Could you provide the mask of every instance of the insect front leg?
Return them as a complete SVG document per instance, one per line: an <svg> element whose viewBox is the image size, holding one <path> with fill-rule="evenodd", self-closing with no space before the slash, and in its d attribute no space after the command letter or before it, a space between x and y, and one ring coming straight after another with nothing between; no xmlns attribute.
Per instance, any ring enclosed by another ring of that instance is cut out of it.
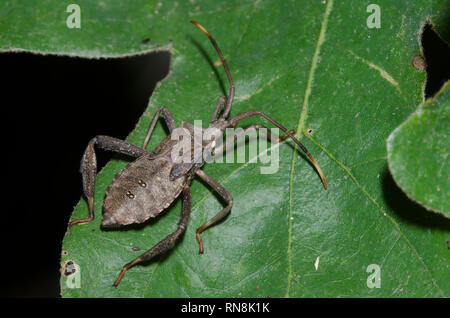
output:
<svg viewBox="0 0 450 318"><path fill-rule="evenodd" d="M233 127L241 120L249 117L256 116L261 116L272 123L279 128L295 142L309 158L316 169L322 181L325 191L327 188L327 183L322 171L319 166L315 160L303 144L299 141L297 139L293 134L280 124L262 112L255 110L254 111L250 111L239 115L235 117L229 121L229 127Z"/></svg>
<svg viewBox="0 0 450 318"><path fill-rule="evenodd" d="M235 135L233 139L229 140L228 140L215 149L214 154L218 154L234 144L238 139L246 135L251 131L257 129L261 132L259 133L265 134L270 140L272 144L275 144L284 140L288 137L289 137L289 134L293 134L296 132L293 130L291 130L287 133L282 136L278 138L277 138L271 135L267 127L260 125L252 125L243 130L238 131Z"/></svg>
<svg viewBox="0 0 450 318"><path fill-rule="evenodd" d="M125 265L122 269L118 277L112 286L117 287L120 281L128 269L139 263L151 260L156 256L164 253L172 247L174 243L178 238L186 229L190 214L191 210L191 194L188 186L183 189L182 195L183 197L182 207L182 211L180 219L178 223L177 229L171 234L166 237L149 250L131 262Z"/></svg>
<svg viewBox="0 0 450 318"><path fill-rule="evenodd" d="M146 148L160 115L162 113L163 116L165 120L167 126L169 130L169 132L171 132L176 128L174 120L168 108L164 107L160 107L155 114L153 118L148 131L142 147L144 149Z"/></svg>
<svg viewBox="0 0 450 318"><path fill-rule="evenodd" d="M226 99L226 97L225 96L221 96L219 99L214 112L212 120L213 121L217 120L222 109L225 103Z"/></svg>
<svg viewBox="0 0 450 318"><path fill-rule="evenodd" d="M97 169L97 162L95 152L95 146L107 150L109 150L124 154L137 158L147 153L144 149L140 148L125 141L115 138L107 136L96 136L90 140L82 158L80 171L81 170L83 181L83 190L88 202L89 212L89 217L87 218L70 221L69 226L80 224L88 223L94 219L94 186Z"/></svg>
<svg viewBox="0 0 450 318"><path fill-rule="evenodd" d="M200 234L205 230L225 217L230 211L232 207L233 203L233 199L230 193L222 186L216 181L210 177L205 173L201 170L196 170L196 174L207 183L227 202L227 206L221 211L216 215L196 230L196 238L199 245L199 254L203 254L204 249L203 248L202 239Z"/></svg>

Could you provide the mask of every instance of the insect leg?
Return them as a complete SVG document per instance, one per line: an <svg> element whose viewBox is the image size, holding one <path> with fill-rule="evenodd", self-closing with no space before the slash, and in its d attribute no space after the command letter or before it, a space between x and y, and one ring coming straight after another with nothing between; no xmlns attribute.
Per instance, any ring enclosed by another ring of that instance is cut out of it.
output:
<svg viewBox="0 0 450 318"><path fill-rule="evenodd" d="M167 126L170 132L171 132L176 128L175 123L173 117L167 107L160 107L155 114L153 118L148 131L142 147L144 149L146 148L148 143L150 139L156 124L159 118L161 112L165 120Z"/></svg>
<svg viewBox="0 0 450 318"><path fill-rule="evenodd" d="M206 174L201 170L197 170L196 173L197 175L211 186L227 203L226 207L216 215L196 230L196 238L198 242L199 246L199 252L201 255L204 251L202 241L200 234L206 229L219 221L225 217L230 211L232 207L233 203L233 199L230 193L226 189L213 179Z"/></svg>
<svg viewBox="0 0 450 318"><path fill-rule="evenodd" d="M122 278L127 270L137 264L143 262L150 260L156 256L164 253L172 247L174 243L181 234L185 231L189 218L191 210L191 195L189 187L183 189L182 213L176 230L171 234L166 237L149 250L131 262L125 265L122 269L118 277L112 286L117 287Z"/></svg>
<svg viewBox="0 0 450 318"><path fill-rule="evenodd" d="M225 96L221 96L218 101L214 114L212 120L213 121L217 120L222 109L224 104L225 104L226 98Z"/></svg>
<svg viewBox="0 0 450 318"><path fill-rule="evenodd" d="M255 111L250 111L239 115L235 117L229 121L229 127L232 127L237 124L237 122L245 118L253 116L259 115L266 119L282 130L285 133L296 143L309 158L316 169L322 181L324 188L327 189L327 184L324 176L319 166L315 160L302 143L296 139L294 135L287 130L287 129L277 122L262 112L257 110L253 110Z"/></svg>
<svg viewBox="0 0 450 318"><path fill-rule="evenodd" d="M259 133L265 134L270 140L272 144L275 144L284 140L289 136L288 134L284 134L284 135L278 138L276 138L270 134L270 133L267 127L260 125L252 125L242 130L239 131L235 134L234 139L228 140L224 143L215 149L214 154L217 154L228 148L226 147L232 146L237 140L243 136L247 135L251 130L257 129L261 132ZM295 134L294 130L290 130L289 133L291 134ZM265 130L260 130L263 129Z"/></svg>
<svg viewBox="0 0 450 318"><path fill-rule="evenodd" d="M97 169L97 163L94 146L107 150L109 150L124 154L137 158L147 153L144 149L140 148L125 141L115 138L107 136L96 136L90 140L81 161L81 170L83 181L83 190L88 202L89 212L89 217L87 218L75 220L69 223L69 227L78 224L88 223L94 219L94 186Z"/></svg>

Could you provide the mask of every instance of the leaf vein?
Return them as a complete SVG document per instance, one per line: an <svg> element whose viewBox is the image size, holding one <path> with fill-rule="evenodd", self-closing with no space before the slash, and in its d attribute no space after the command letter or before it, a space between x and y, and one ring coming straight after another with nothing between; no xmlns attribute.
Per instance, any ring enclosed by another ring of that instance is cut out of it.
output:
<svg viewBox="0 0 450 318"><path fill-rule="evenodd" d="M329 0L327 4L321 25L321 28L312 60L311 66L301 112L297 127L296 134L300 135L303 130L308 112L308 104L315 72L321 47L325 40L325 36L328 23L328 17L330 16L333 5L333 0ZM289 188L289 207L288 230L288 245L287 249L288 263L288 270L287 283L285 297L289 297L290 285L293 276L292 261L292 254L291 250L292 244L292 229L293 207L293 181L294 175L296 154L298 146L295 144L293 151L290 173Z"/></svg>
<svg viewBox="0 0 450 318"><path fill-rule="evenodd" d="M393 86L394 86L404 100L407 101L405 96L402 91L399 84L389 73L379 66L362 57L359 56L351 50L345 50L348 52L353 55L356 59L362 62L371 68L379 72L380 76L387 81Z"/></svg>
<svg viewBox="0 0 450 318"><path fill-rule="evenodd" d="M348 175L353 181L357 187L377 208L381 215L383 215L394 227L400 235L405 241L413 253L417 258L422 266L429 275L432 282L435 287L443 297L445 296L441 288L439 287L430 270L416 249L411 242L402 231L399 226L397 222L389 215L388 216L381 206L367 191L358 181L355 176L351 173L350 169L335 157L332 153L309 134L305 134L307 137L309 139L323 151L327 154L329 158L339 165Z"/></svg>

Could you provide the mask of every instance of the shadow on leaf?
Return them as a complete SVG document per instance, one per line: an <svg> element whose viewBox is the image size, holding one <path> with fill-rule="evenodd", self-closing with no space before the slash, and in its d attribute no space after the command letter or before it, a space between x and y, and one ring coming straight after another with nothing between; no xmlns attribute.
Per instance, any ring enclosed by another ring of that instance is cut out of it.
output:
<svg viewBox="0 0 450 318"><path fill-rule="evenodd" d="M384 200L392 211L401 219L407 223L415 225L424 228L436 228L445 231L450 231L450 220L439 214L432 211L427 210L407 197L405 193L397 186L387 167L382 174L382 184Z"/></svg>
<svg viewBox="0 0 450 318"><path fill-rule="evenodd" d="M198 49L206 61L207 61L215 75L219 83L223 96L228 96L223 82L218 70L217 69L214 65L214 63L211 59L210 56L205 50L199 42L192 38L189 38L190 42ZM217 99L219 99L219 96L217 96ZM231 69L230 72L232 72Z"/></svg>

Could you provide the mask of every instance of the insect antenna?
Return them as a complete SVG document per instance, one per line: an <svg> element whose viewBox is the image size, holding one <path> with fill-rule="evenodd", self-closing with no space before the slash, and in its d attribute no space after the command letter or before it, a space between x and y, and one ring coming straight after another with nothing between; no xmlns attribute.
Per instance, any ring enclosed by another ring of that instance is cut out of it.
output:
<svg viewBox="0 0 450 318"><path fill-rule="evenodd" d="M229 126L231 127L237 124L241 120L252 116L259 115L266 119L272 123L280 129L298 145L307 156L308 156L319 175L322 181L324 188L327 189L327 183L324 175L317 162L312 156L304 145L292 134L284 127L279 123L265 114L260 111L254 110L238 115L229 121Z"/></svg>
<svg viewBox="0 0 450 318"><path fill-rule="evenodd" d="M315 160L303 144L299 141L285 128L280 124L266 115L259 111L252 111L239 115L229 121L229 128L236 124L240 120L252 116L256 115L260 115L268 120L288 135L303 151L309 158L319 174L323 184L324 188L327 189L327 183L323 174L319 166ZM207 35L218 54L221 60L228 78L230 85L230 89L229 94L222 117L224 119L228 118L230 112L235 90L231 76L226 62L221 51L216 42L207 30L201 25L197 22L192 20L190 22L195 25L199 28Z"/></svg>
<svg viewBox="0 0 450 318"><path fill-rule="evenodd" d="M191 20L190 22L195 25L199 28L207 35L218 54L221 60L228 78L230 84L230 88L229 93L225 107L222 117L226 119L229 115L234 97L235 90L233 82L226 62L221 51L216 42L207 30L201 25L197 22Z"/></svg>

